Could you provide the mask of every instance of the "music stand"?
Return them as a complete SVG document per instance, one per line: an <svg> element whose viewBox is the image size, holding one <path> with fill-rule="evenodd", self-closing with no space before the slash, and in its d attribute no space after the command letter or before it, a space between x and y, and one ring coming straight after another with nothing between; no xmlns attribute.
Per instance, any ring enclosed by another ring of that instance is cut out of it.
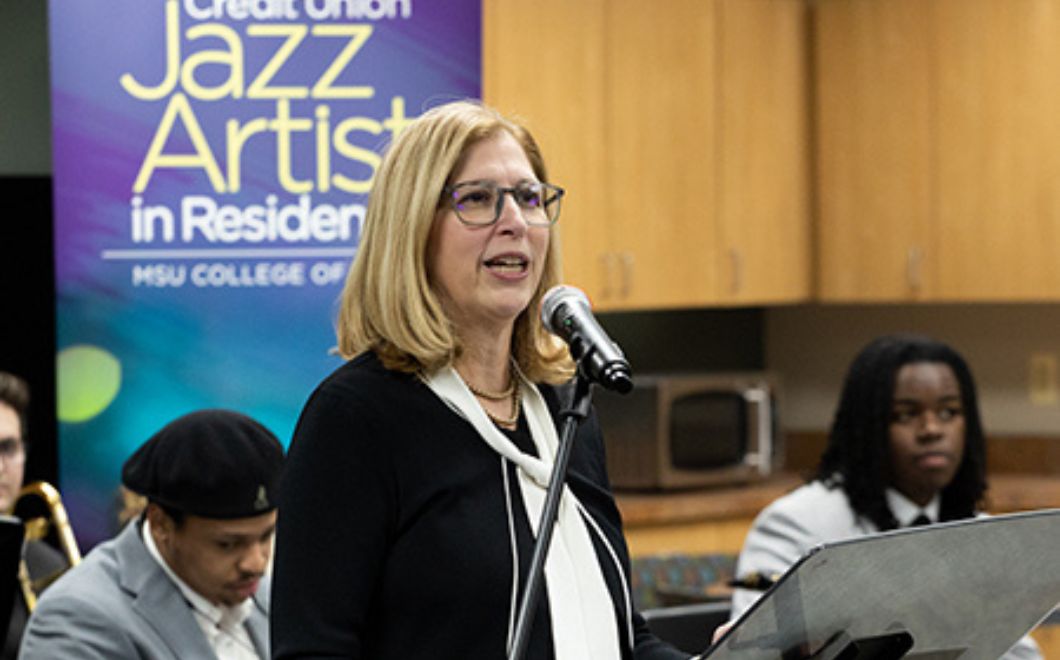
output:
<svg viewBox="0 0 1060 660"><path fill-rule="evenodd" d="M21 560L24 531L23 523L18 517L0 514L0 577L0 624L0 647L6 638L17 591L20 587L18 581L19 564Z"/></svg>
<svg viewBox="0 0 1060 660"><path fill-rule="evenodd" d="M711 660L801 660L809 658L824 660L896 660L900 657L921 660L996 660L1054 609L1060 601L1060 510L1047 510L951 522L887 532L872 536L823 544L800 559L702 656Z"/></svg>

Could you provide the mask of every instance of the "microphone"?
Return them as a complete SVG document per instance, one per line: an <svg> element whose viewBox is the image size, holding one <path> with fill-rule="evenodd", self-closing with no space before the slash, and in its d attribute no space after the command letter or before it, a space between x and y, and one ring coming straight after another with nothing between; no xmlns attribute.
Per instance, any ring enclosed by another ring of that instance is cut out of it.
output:
<svg viewBox="0 0 1060 660"><path fill-rule="evenodd" d="M586 378L606 388L624 394L629 392L633 386L631 368L619 347L611 340L592 314L588 299L582 291L571 286L557 285L550 289L543 297L541 309L542 322L547 330L561 338L568 344L571 355Z"/></svg>

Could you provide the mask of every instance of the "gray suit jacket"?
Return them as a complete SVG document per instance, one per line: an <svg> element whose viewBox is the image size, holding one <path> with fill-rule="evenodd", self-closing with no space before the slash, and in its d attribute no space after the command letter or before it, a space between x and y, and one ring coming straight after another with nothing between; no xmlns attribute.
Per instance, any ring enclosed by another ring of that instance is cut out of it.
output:
<svg viewBox="0 0 1060 660"><path fill-rule="evenodd" d="M180 591L149 553L141 538L139 524L131 523L115 538L99 545L75 568L70 570L44 593L31 617L23 639L19 657L25 660L67 658L110 660L141 659L216 659L215 655ZM261 657L268 658L268 583L264 580L254 599L256 605L246 623L251 638Z"/></svg>

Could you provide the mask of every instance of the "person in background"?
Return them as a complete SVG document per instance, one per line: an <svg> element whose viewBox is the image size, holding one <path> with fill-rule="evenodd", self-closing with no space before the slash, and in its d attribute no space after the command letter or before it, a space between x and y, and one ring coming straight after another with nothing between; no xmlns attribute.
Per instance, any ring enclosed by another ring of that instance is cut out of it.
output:
<svg viewBox="0 0 1060 660"><path fill-rule="evenodd" d="M148 501L144 496L129 490L125 485L120 485L118 491L116 499L116 518L117 526L119 530L125 526L128 522L139 517L146 508Z"/></svg>
<svg viewBox="0 0 1060 660"><path fill-rule="evenodd" d="M161 428L127 460L122 469L123 486L147 498L146 510L111 540L99 545L46 591L31 616L20 651L23 659L88 658L103 660L215 658L248 660L268 658L268 594L264 579L271 555L279 484L284 460L282 444L264 426L243 414L224 410L203 410L184 415Z"/></svg>
<svg viewBox="0 0 1060 660"><path fill-rule="evenodd" d="M27 422L29 413L30 393L27 383L21 378L11 373L0 371L0 511L11 515L23 486L25 464L28 448ZM68 566L61 553L45 542L30 540L23 546L23 556L31 581L46 579L60 572ZM0 655L0 660L16 659L19 646L28 615L28 608L22 589L16 589L5 640Z"/></svg>
<svg viewBox="0 0 1060 660"><path fill-rule="evenodd" d="M941 341L918 335L888 335L872 340L854 359L846 376L825 451L810 482L770 504L754 520L736 564L736 578L746 580L753 576L766 582L773 576L779 576L812 548L823 543L911 526L976 517L987 486L985 440L972 373L962 355ZM732 620L738 617L756 601L762 591L736 588L733 597ZM1005 658L1024 660L1041 657L1036 645L1028 636L1011 649Z"/></svg>
<svg viewBox="0 0 1060 660"><path fill-rule="evenodd" d="M563 191L549 181L542 153L527 129L479 103L462 101L439 106L421 116L395 138L376 173L360 245L345 286L338 324L338 349L348 361L322 382L306 404L294 433L280 507L274 575L271 626L274 658L415 658L483 660L507 657L519 602L527 581L533 541L558 437L558 409L564 404L556 388L574 373L568 351L543 329L538 310L545 291L559 281L558 247L554 231ZM688 658L652 636L631 605L628 558L619 514L610 492L598 424L589 418L574 441L567 484L525 657L531 659Z"/></svg>

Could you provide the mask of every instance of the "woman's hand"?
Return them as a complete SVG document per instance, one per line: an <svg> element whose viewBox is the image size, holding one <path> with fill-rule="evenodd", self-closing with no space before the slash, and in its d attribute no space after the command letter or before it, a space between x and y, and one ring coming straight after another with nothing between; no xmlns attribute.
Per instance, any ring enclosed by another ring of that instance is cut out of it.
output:
<svg viewBox="0 0 1060 660"><path fill-rule="evenodd" d="M734 622L730 621L721 625L716 628L712 635L712 644L717 643L720 638L731 628Z"/></svg>

